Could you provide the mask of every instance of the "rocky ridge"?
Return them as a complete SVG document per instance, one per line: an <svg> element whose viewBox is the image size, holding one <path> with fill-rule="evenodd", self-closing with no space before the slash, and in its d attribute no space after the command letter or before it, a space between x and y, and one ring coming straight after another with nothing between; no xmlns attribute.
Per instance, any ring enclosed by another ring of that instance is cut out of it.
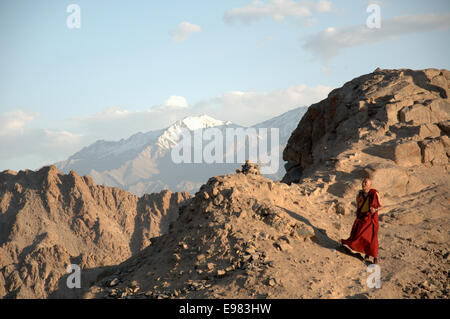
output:
<svg viewBox="0 0 450 319"><path fill-rule="evenodd" d="M55 289L61 276L66 273L66 267L70 264L76 264L85 269L119 263L150 244L150 239L167 231L169 224L178 217L178 209L180 204L191 196L187 193L173 193L167 190L157 193L144 195L140 198L125 191L114 188L96 185L89 176L79 176L74 170L66 175L57 170L53 165L35 172L29 170L17 172L9 171L0 172L0 298L45 298Z"/></svg>
<svg viewBox="0 0 450 319"><path fill-rule="evenodd" d="M331 170L345 171L345 165L354 152L359 152L366 163L372 162L406 171L408 167L420 165L428 166L447 164L450 153L450 141L448 136L450 125L450 72L446 70L429 69L423 70L385 70L377 69L372 73L358 77L346 83L343 87L333 90L326 99L310 106L308 110L293 132L283 153L283 159L288 162L285 166L286 174L282 180L288 183L295 182L317 169L329 166Z"/></svg>

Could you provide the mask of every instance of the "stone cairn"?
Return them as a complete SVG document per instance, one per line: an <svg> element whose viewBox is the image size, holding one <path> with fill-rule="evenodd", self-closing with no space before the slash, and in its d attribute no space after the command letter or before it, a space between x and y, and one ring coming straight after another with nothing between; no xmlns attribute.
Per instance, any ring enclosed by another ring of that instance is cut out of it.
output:
<svg viewBox="0 0 450 319"><path fill-rule="evenodd" d="M241 173L246 175L251 174L256 175L260 175L260 170L258 165L250 162L249 160L246 160L242 167L238 169L236 169L236 173Z"/></svg>

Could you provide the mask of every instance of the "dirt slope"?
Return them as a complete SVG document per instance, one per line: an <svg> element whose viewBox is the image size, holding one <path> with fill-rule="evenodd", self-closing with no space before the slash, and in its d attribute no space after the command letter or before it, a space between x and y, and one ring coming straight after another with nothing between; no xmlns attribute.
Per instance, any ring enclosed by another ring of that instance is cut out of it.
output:
<svg viewBox="0 0 450 319"><path fill-rule="evenodd" d="M448 297L448 194L439 186L432 187L403 199L414 209L413 213L401 203L389 203L387 208L389 212L382 217L380 236L380 255L382 282L382 289L369 289L366 284L368 263L340 251L338 241L348 236L354 216L354 208L350 205L337 208L336 203L341 199L326 192L326 188L311 188L316 183L289 186L283 183L275 183L259 175L234 174L211 178L198 194L191 200L167 234L156 239L154 243L135 256L108 272L109 276L102 277L83 297L92 298L119 297L152 298L347 298L374 297L412 298L421 297ZM425 281L428 286L420 288Z"/></svg>

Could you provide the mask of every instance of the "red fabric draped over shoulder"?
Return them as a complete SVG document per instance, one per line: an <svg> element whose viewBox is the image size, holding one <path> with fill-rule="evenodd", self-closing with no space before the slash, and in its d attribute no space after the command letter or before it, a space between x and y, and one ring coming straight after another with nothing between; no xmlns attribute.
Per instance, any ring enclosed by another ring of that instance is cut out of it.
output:
<svg viewBox="0 0 450 319"><path fill-rule="evenodd" d="M352 227L351 233L349 238L345 240L341 240L342 244L347 247L356 252L377 258L378 256L378 230L379 226L378 219L378 213L365 212L361 212L362 204L360 205L358 200L357 217ZM377 195L377 190L371 189L368 194L369 206L377 209L380 205Z"/></svg>

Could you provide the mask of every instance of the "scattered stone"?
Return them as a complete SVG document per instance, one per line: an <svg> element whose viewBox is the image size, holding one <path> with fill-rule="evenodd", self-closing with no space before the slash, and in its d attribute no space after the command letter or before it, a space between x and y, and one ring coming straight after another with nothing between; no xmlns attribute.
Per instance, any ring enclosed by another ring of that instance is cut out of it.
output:
<svg viewBox="0 0 450 319"><path fill-rule="evenodd" d="M226 271L224 270L217 270L216 276L217 275L219 277L221 277L225 275L226 273Z"/></svg>
<svg viewBox="0 0 450 319"><path fill-rule="evenodd" d="M214 198L213 202L215 206L220 206L224 199L224 196L221 194L220 194Z"/></svg>
<svg viewBox="0 0 450 319"><path fill-rule="evenodd" d="M270 278L268 281L268 285L272 287L276 285L276 280L274 278Z"/></svg>
<svg viewBox="0 0 450 319"><path fill-rule="evenodd" d="M201 263L202 263L206 260L206 256L204 254L201 254L197 255L197 261Z"/></svg>
<svg viewBox="0 0 450 319"><path fill-rule="evenodd" d="M311 238L315 236L315 233L314 228L308 225L304 224L297 224L296 231L297 236L301 238L306 239Z"/></svg>
<svg viewBox="0 0 450 319"><path fill-rule="evenodd" d="M230 271L234 270L234 266L229 266L226 268L225 269L226 272L230 272Z"/></svg>
<svg viewBox="0 0 450 319"><path fill-rule="evenodd" d="M344 203L340 202L339 201L336 205L336 213L342 215L346 215L347 211L346 206Z"/></svg>
<svg viewBox="0 0 450 319"><path fill-rule="evenodd" d="M292 245L291 247L287 242L282 240L283 241L279 241L275 243L275 245L279 250L283 251L287 251L291 249L292 249Z"/></svg>
<svg viewBox="0 0 450 319"><path fill-rule="evenodd" d="M108 286L110 287L114 287L118 285L120 281L119 278L116 277L114 278L108 282Z"/></svg>
<svg viewBox="0 0 450 319"><path fill-rule="evenodd" d="M280 236L279 239L280 241L284 241L289 244L291 243L291 242L287 236L283 235L284 236Z"/></svg>
<svg viewBox="0 0 450 319"><path fill-rule="evenodd" d="M139 283L135 280L134 280L130 283L129 287L134 288L138 287L139 285Z"/></svg>

